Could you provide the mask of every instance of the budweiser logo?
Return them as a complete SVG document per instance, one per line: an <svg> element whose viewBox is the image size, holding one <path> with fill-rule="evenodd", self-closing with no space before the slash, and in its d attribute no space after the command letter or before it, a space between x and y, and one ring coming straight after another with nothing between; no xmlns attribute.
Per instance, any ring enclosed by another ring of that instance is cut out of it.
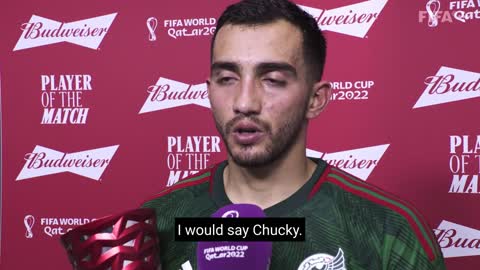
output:
<svg viewBox="0 0 480 270"><path fill-rule="evenodd" d="M321 30L326 31L330 31L357 37L364 38L371 27L376 20L386 4L388 0L372 0L329 10L320 9L299 5L299 6L314 17L316 19Z"/></svg>
<svg viewBox="0 0 480 270"><path fill-rule="evenodd" d="M187 84L180 82L160 77L156 84L148 87L147 91L149 95L146 101L138 114L176 107L193 104L209 108L210 104L208 98L207 87L205 83L194 85Z"/></svg>
<svg viewBox="0 0 480 270"><path fill-rule="evenodd" d="M434 230L439 244L442 249L442 252L445 258L457 257L470 256L476 256L480 255L480 231L464 226L447 221L443 220L437 229Z"/></svg>
<svg viewBox="0 0 480 270"><path fill-rule="evenodd" d="M92 49L97 49L108 31L117 13L113 13L111 14L68 23L60 22L35 15L32 15L28 23L22 24L21 29L23 32L13 50L14 51L36 47L63 42L67 42Z"/></svg>
<svg viewBox="0 0 480 270"><path fill-rule="evenodd" d="M358 177L363 180L366 180L376 166L390 144L384 144L382 145L374 146L350 150L332 153L324 153L308 149L306 150L307 156L324 159L328 163Z"/></svg>
<svg viewBox="0 0 480 270"><path fill-rule="evenodd" d="M65 153L37 145L31 153L27 153L24 158L26 162L23 168L19 174L16 180L22 180L30 178L54 174L66 172L70 172L79 175L96 180L99 180L104 171L109 164L119 145L112 146L73 153Z"/></svg>
<svg viewBox="0 0 480 270"><path fill-rule="evenodd" d="M416 103L412 108L417 108L445 103L467 99L480 97L480 73L473 72L457 69L442 66L438 71L436 75L427 77L424 82L426 86L425 90Z"/></svg>

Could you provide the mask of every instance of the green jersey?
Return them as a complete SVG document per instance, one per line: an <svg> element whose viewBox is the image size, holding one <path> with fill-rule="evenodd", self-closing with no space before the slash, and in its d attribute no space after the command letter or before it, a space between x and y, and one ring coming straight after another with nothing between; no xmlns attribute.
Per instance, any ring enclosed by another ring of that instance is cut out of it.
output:
<svg viewBox="0 0 480 270"><path fill-rule="evenodd" d="M305 242L273 242L270 270L314 270L318 269L341 270L435 270L445 269L443 258L439 247L430 228L414 208L379 189L349 174L330 165L320 159L312 176L301 188L288 198L271 207L263 210L270 217L305 217ZM162 263L162 270L185 270L196 269L196 242L174 242L174 217L209 217L218 209L231 203L226 194L223 183L223 170L228 165L225 161L180 182L158 194L154 199L147 202L142 206L155 209L157 217L157 225L160 241L160 259Z"/></svg>

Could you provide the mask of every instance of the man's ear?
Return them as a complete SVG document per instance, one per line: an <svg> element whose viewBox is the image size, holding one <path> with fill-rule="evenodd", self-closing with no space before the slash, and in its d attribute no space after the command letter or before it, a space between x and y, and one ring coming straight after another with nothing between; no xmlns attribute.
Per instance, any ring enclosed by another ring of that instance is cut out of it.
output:
<svg viewBox="0 0 480 270"><path fill-rule="evenodd" d="M207 93L209 97L210 95L210 88L211 84L210 77L207 77L205 82L207 87Z"/></svg>
<svg viewBox="0 0 480 270"><path fill-rule="evenodd" d="M316 82L313 86L312 93L311 93L306 114L306 119L311 119L317 117L320 113L325 108L329 101L331 97L331 86L329 82L323 81L319 81L321 82Z"/></svg>

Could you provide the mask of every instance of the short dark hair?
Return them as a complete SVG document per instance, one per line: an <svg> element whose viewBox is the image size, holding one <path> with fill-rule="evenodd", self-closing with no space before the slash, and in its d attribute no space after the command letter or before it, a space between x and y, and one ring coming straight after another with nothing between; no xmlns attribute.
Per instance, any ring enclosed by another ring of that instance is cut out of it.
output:
<svg viewBox="0 0 480 270"><path fill-rule="evenodd" d="M245 25L250 26L267 24L282 19L286 20L295 26L302 32L303 42L303 55L308 71L307 77L314 81L320 81L322 77L326 55L326 40L318 26L317 21L309 14L293 3L287 0L244 0L227 7L218 20L215 32L211 42L211 59L213 59L213 49L216 36L220 29L225 25Z"/></svg>

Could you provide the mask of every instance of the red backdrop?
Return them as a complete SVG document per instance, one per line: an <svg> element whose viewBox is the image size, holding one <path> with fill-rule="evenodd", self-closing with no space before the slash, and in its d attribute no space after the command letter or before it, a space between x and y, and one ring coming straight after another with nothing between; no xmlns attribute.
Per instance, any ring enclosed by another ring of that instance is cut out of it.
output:
<svg viewBox="0 0 480 270"><path fill-rule="evenodd" d="M2 115L1 242L0 269L71 269L58 237L74 226L105 215L137 207L145 199L189 174L225 158L225 149L214 127L206 95L204 82L209 70L209 46L216 19L224 8L234 1L110 1L22 1L0 3L0 77ZM316 120L311 122L308 137L308 154L323 158L360 177L410 201L425 214L436 234L450 270L478 269L480 262L480 220L473 208L480 200L478 186L480 155L480 131L478 125L480 86L480 69L477 38L480 28L480 1L319 0L296 1L316 17L328 40L328 54L324 79L334 82L334 96L326 111Z"/></svg>

